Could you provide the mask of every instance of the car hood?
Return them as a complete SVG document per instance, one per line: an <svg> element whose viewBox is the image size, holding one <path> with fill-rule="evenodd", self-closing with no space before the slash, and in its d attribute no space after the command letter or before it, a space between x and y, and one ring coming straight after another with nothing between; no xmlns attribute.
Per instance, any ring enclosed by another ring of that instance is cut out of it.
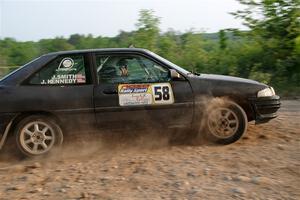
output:
<svg viewBox="0 0 300 200"><path fill-rule="evenodd" d="M230 76L221 75L211 74L203 74L199 75L200 78L214 80L225 81L234 82L243 83L256 84L263 85L263 84L257 81L249 79L242 78Z"/></svg>
<svg viewBox="0 0 300 200"><path fill-rule="evenodd" d="M248 98L256 96L257 92L269 86L262 83L253 80L235 77L229 76L210 74L201 74L199 75L194 75L189 77L190 82L193 89L197 94L205 94L215 96L242 96Z"/></svg>

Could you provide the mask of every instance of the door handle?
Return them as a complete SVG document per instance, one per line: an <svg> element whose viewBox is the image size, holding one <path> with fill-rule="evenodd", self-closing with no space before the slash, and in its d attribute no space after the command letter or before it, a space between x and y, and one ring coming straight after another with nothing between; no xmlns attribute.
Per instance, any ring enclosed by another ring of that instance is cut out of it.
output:
<svg viewBox="0 0 300 200"><path fill-rule="evenodd" d="M108 88L106 89L104 89L103 92L105 94L117 94L118 93L116 89Z"/></svg>

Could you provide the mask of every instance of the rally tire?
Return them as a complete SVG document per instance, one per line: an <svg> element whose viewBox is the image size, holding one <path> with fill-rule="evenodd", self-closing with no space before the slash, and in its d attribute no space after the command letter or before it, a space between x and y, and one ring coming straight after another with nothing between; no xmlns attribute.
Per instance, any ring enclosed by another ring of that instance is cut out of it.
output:
<svg viewBox="0 0 300 200"><path fill-rule="evenodd" d="M16 140L17 147L19 151L23 156L28 157L36 157L45 156L55 148L60 147L63 142L63 134L61 129L59 125L50 117L42 115L33 115L25 118L20 121L17 125L14 131Z"/></svg>
<svg viewBox="0 0 300 200"><path fill-rule="evenodd" d="M220 99L216 99L211 102L208 106L206 110L204 122L204 135L206 139L212 142L220 144L230 144L235 142L240 139L247 130L248 121L247 116L243 108L233 101Z"/></svg>

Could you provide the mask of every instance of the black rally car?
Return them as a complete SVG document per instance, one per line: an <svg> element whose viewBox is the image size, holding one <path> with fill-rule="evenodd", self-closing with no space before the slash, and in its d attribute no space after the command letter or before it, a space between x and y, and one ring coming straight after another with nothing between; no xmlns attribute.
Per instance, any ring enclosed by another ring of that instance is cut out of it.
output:
<svg viewBox="0 0 300 200"><path fill-rule="evenodd" d="M62 144L64 134L92 128L108 130L143 130L148 127L165 131L171 129L190 130L186 133L191 135L195 132L206 133L209 139L219 143L227 144L237 141L246 131L248 122L254 120L258 123L266 122L271 119L276 117L276 112L280 106L279 96L275 95L273 88L261 83L251 80L226 76L203 74L194 74L147 50L134 48L118 49L101 49L57 52L44 55L34 60L8 75L0 80L0 149L10 135L14 137L19 151L28 156L35 156L42 155L50 151L53 147ZM79 134L85 134L84 130Z"/></svg>

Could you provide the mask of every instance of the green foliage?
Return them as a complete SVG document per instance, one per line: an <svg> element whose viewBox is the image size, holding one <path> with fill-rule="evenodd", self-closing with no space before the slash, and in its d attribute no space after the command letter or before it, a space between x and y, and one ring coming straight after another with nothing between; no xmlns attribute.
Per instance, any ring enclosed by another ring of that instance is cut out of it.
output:
<svg viewBox="0 0 300 200"><path fill-rule="evenodd" d="M256 69L260 67L259 65L255 66L254 66L250 72L249 77L251 79L259 81L263 83L268 84L270 81L272 77L272 74L268 73L265 73L258 70Z"/></svg>
<svg viewBox="0 0 300 200"><path fill-rule="evenodd" d="M206 67L206 63L208 62L208 57L207 53L204 49L204 42L200 35L198 34L194 34L191 32L184 34L182 55L182 59L180 62L181 65L186 66L186 68L192 71L199 72L203 71Z"/></svg>
<svg viewBox="0 0 300 200"><path fill-rule="evenodd" d="M299 47L300 25L300 0L264 0L260 1L246 0L237 0L244 5L248 7L244 10L236 12L232 14L243 20L244 24L248 26L251 30L247 34L251 39L255 41L262 50L259 54L260 58L249 63L259 74L272 74L269 81L273 84L278 86L285 85L292 85L299 86L300 82L299 71L300 66L299 57ZM255 74L253 77L257 77L258 73L251 72Z"/></svg>
<svg viewBox="0 0 300 200"><path fill-rule="evenodd" d="M141 10L140 13L140 18L138 19L138 23L136 23L137 30L134 35L134 44L132 44L136 47L141 47L154 51L156 51L156 47L158 42L159 32L159 26L160 22L159 18L155 16L153 11L151 10Z"/></svg>
<svg viewBox="0 0 300 200"><path fill-rule="evenodd" d="M226 34L224 30L220 30L219 33L219 43L220 49L225 49L227 46L227 39Z"/></svg>
<svg viewBox="0 0 300 200"><path fill-rule="evenodd" d="M300 56L300 34L295 40L295 53L298 55L296 56Z"/></svg>
<svg viewBox="0 0 300 200"><path fill-rule="evenodd" d="M155 52L177 64L191 71L195 71L201 73L213 73L237 76L254 79L266 83L270 84L282 90L300 92L300 21L299 0L263 0L259 1L247 0L238 0L241 4L245 5L245 10L237 11L232 15L242 20L245 25L249 27L249 31L241 31L233 29L227 29L219 31L219 33L197 33L190 31L183 33L177 32L171 29L162 34L159 27L160 22L160 18L156 16L152 10L141 10L136 26L136 30L130 32L120 31L118 35L114 37L105 37L99 36L74 34L67 38L58 37L53 39L43 39L37 42L19 42L11 38L5 38L0 41L0 66L18 66L22 65L36 57L49 52L78 49L125 47L131 46L149 49Z"/></svg>
<svg viewBox="0 0 300 200"><path fill-rule="evenodd" d="M177 42L179 39L175 32L171 31L169 31L169 32L159 37L158 50L158 54L166 58L175 62L179 60L178 59L181 55L182 51L180 49L180 44Z"/></svg>
<svg viewBox="0 0 300 200"><path fill-rule="evenodd" d="M44 39L39 41L38 46L41 53L43 54L56 51L59 50L59 51L70 50L74 49L74 46L68 43L66 39L62 38L56 38L54 39Z"/></svg>

